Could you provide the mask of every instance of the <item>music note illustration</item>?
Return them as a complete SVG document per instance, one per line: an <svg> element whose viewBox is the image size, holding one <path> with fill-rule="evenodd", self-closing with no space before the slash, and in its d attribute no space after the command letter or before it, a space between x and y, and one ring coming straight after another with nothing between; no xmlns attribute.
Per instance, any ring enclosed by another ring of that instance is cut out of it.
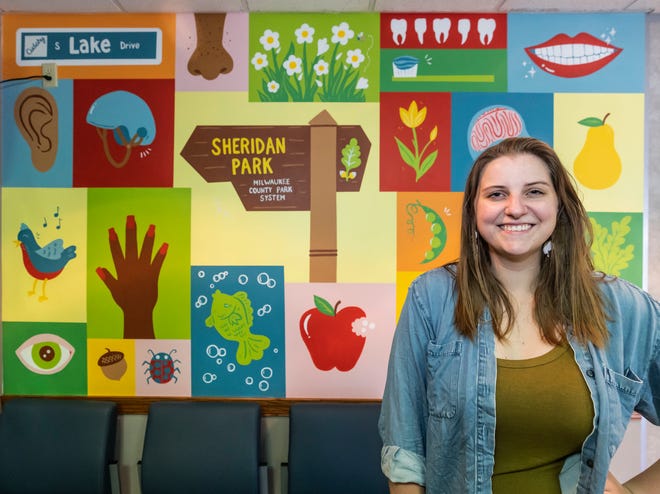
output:
<svg viewBox="0 0 660 494"><path fill-rule="evenodd" d="M44 218L43 225L42 225L45 229L48 225L46 218L45 216Z"/></svg>
<svg viewBox="0 0 660 494"><path fill-rule="evenodd" d="M58 219L58 225L57 223L56 229L60 229L61 227L61 218Z"/></svg>
<svg viewBox="0 0 660 494"><path fill-rule="evenodd" d="M59 215L59 209L60 209L58 205L56 208L56 212L52 214L56 219Z"/></svg>

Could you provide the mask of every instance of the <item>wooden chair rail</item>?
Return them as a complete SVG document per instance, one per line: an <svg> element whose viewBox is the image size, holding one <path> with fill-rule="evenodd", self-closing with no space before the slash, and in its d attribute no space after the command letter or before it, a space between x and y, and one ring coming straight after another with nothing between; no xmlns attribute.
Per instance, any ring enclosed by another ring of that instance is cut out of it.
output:
<svg viewBox="0 0 660 494"><path fill-rule="evenodd" d="M115 401L118 406L118 413L126 415L133 414L147 414L149 406L153 402L166 400L169 401L225 401L229 402L234 401L256 401L260 403L263 416L288 416L290 405L297 402L334 402L359 403L380 402L380 400L374 399L312 399L280 398L265 399L245 398L201 397L122 397L100 396L38 396L30 395L29 397L35 398L54 399L81 399ZM27 396L19 395L2 395L0 398L2 402L8 401L12 399Z"/></svg>

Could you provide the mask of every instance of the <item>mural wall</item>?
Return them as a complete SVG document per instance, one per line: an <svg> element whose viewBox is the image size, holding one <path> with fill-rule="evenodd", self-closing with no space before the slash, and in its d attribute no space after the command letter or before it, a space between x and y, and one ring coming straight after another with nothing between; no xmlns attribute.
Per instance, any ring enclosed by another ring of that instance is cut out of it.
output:
<svg viewBox="0 0 660 494"><path fill-rule="evenodd" d="M6 15L2 17L2 357L4 394L120 396L379 398L382 394L391 339L407 286L417 274L457 258L463 184L475 156L507 136L532 135L552 144L576 180L594 226L593 258L598 268L642 286L644 247L644 156L645 18L643 14L360 14L227 14L155 15ZM56 64L58 80L35 79L45 62Z"/></svg>

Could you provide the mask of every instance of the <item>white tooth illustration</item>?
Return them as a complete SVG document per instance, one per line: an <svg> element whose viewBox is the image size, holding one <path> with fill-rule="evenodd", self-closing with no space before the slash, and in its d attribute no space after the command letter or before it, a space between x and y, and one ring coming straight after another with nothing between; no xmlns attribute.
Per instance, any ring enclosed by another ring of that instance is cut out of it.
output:
<svg viewBox="0 0 660 494"><path fill-rule="evenodd" d="M390 25L393 36L393 40L395 44L400 45L404 43L406 39L407 23L406 19L392 19Z"/></svg>
<svg viewBox="0 0 660 494"><path fill-rule="evenodd" d="M471 25L470 20L468 19L463 18L458 21L458 30L461 35L461 45L465 44L467 40Z"/></svg>
<svg viewBox="0 0 660 494"><path fill-rule="evenodd" d="M444 43L448 38L451 25L451 20L448 18L435 18L433 21L433 30L435 34L435 40L440 44Z"/></svg>
<svg viewBox="0 0 660 494"><path fill-rule="evenodd" d="M419 43L423 45L423 38L425 33L427 29L427 22L425 18L416 18L414 22L414 28L418 36Z"/></svg>
<svg viewBox="0 0 660 494"><path fill-rule="evenodd" d="M491 43L496 26L496 21L491 18L480 18L478 21L478 26L479 38L482 45L488 45Z"/></svg>

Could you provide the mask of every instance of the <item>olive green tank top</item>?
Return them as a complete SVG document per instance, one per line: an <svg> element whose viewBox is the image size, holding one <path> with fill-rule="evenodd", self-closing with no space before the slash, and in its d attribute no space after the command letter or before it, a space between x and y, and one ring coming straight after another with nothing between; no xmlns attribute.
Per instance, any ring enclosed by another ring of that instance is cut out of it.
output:
<svg viewBox="0 0 660 494"><path fill-rule="evenodd" d="M582 444L593 428L594 411L589 391L569 345L557 347L540 357L520 360L497 359L495 457L493 480L493 494L533 493L538 494L560 494L559 475L565 458L580 451Z"/></svg>

